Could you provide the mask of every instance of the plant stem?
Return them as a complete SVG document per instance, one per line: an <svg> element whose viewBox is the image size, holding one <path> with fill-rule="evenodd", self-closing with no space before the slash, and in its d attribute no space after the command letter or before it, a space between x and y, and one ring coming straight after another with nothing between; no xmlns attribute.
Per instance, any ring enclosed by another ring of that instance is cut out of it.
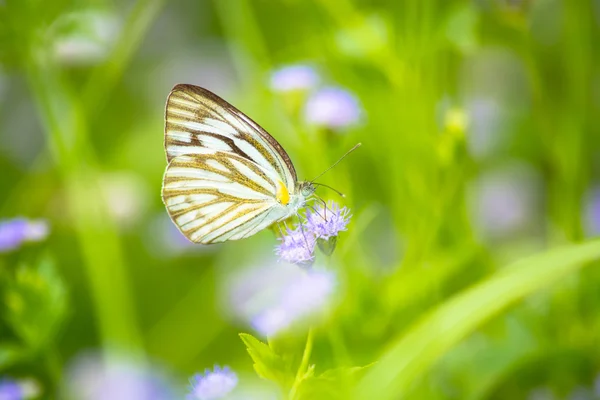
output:
<svg viewBox="0 0 600 400"><path fill-rule="evenodd" d="M293 400L295 397L297 389L308 369L308 366L312 350L314 333L313 332L313 328L311 327L308 332L307 338L300 366L299 366L294 383L290 391L289 399Z"/></svg>

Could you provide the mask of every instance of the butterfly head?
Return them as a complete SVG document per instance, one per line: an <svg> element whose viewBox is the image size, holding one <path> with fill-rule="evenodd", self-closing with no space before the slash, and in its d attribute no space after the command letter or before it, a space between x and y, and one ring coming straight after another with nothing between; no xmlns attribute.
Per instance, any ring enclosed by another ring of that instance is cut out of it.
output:
<svg viewBox="0 0 600 400"><path fill-rule="evenodd" d="M300 182L298 183L299 187L299 192L304 198L308 198L310 196L315 192L316 188L313 182L307 181L303 181L305 182Z"/></svg>

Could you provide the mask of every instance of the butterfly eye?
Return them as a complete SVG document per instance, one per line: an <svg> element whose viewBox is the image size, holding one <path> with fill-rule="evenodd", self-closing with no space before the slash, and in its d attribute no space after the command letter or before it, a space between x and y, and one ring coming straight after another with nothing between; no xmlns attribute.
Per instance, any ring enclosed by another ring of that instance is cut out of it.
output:
<svg viewBox="0 0 600 400"><path fill-rule="evenodd" d="M316 189L314 185L310 182L303 182L301 186L301 193L303 197L307 197L311 195L315 192Z"/></svg>

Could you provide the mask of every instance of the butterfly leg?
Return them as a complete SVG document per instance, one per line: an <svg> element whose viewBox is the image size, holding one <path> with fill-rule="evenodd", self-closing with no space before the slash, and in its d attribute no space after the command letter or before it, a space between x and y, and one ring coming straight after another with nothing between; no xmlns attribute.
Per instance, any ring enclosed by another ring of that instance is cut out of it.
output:
<svg viewBox="0 0 600 400"><path fill-rule="evenodd" d="M310 246L307 239L305 230L304 229L304 225L305 224L301 223L299 225L305 242L307 251L308 250L310 250ZM301 217L299 213L297 212L296 211L296 215L299 221L301 221Z"/></svg>
<svg viewBox="0 0 600 400"><path fill-rule="evenodd" d="M312 200L320 201L323 205L323 215L322 215L316 211L312 206L311 209L316 212L315 213L322 217L326 222L327 220L327 211L328 209L326 201L315 193L315 194L312 195L316 197Z"/></svg>
<svg viewBox="0 0 600 400"><path fill-rule="evenodd" d="M284 235L282 230L281 229L281 225L280 223L276 223L277 228L279 231L279 237L282 238L283 238ZM287 225L286 228L287 230ZM284 223L285 225L285 222Z"/></svg>

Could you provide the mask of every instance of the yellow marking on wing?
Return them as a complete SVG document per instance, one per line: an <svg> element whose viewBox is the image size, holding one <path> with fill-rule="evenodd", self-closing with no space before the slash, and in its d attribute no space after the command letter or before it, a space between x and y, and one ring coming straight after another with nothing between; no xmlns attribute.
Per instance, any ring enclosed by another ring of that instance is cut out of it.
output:
<svg viewBox="0 0 600 400"><path fill-rule="evenodd" d="M289 193L287 189L282 181L279 181L279 183L276 197L278 202L281 204L286 205L289 203L290 197Z"/></svg>

